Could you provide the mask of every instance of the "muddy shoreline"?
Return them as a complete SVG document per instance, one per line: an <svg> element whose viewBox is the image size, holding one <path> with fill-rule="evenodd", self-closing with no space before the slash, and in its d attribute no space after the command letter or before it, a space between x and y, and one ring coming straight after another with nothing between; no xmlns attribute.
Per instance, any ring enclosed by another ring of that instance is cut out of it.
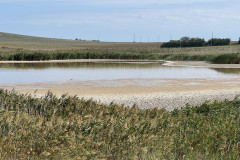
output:
<svg viewBox="0 0 240 160"><path fill-rule="evenodd" d="M186 107L186 104L193 105L198 105L207 101L221 100L228 99L230 100L235 98L236 96L240 95L240 78L234 78L232 79L170 79L163 81L159 81L159 83L154 85L148 86L138 85L116 86L101 86L85 85L81 82L73 82L49 83L9 84L4 86L0 86L0 88L3 88L11 90L13 88L17 91L21 93L28 93L35 94L38 96L43 96L49 91L60 97L61 95L66 94L86 99L92 99L105 104L110 104L111 102L124 105L125 106L131 106L135 104L143 109L148 108L165 108L168 110L172 110L176 108Z"/></svg>
<svg viewBox="0 0 240 160"><path fill-rule="evenodd" d="M165 108L168 110L184 107L187 105L198 105L207 101L222 100L227 99L231 100L240 94L240 76L238 78L206 79L205 78L199 79L158 79L156 84L146 85L140 85L138 84L134 85L126 83L129 80L116 80L115 84L123 84L118 86L110 86L98 85L100 84L104 84L104 80L100 83L92 82L72 81L61 82L41 83L10 84L6 83L4 84L0 84L0 88L11 90L14 89L21 93L27 93L36 94L36 96L44 96L49 90L58 96L63 94L76 95L81 98L89 99L93 99L101 103L108 104L112 102L126 106L131 106L135 104L142 108ZM166 61L164 65L171 66L194 67L224 68L240 68L240 64L236 64L232 65L228 64L210 64L206 62L198 61ZM0 63L53 63L76 62L138 62L139 60L126 60L84 59L79 60L65 60L43 61L0 61ZM148 62L148 60L140 60L141 62L143 61ZM150 61L154 63L158 61ZM149 82L149 79L145 80Z"/></svg>

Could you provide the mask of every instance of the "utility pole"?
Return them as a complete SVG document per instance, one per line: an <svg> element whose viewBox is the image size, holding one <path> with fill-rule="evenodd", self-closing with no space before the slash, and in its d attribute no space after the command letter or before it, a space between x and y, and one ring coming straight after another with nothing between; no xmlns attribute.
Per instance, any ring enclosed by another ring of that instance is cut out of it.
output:
<svg viewBox="0 0 240 160"><path fill-rule="evenodd" d="M134 32L133 43L135 43L135 34Z"/></svg>
<svg viewBox="0 0 240 160"><path fill-rule="evenodd" d="M149 42L149 33L148 35L148 44Z"/></svg>
<svg viewBox="0 0 240 160"><path fill-rule="evenodd" d="M213 31L212 33L212 37L211 42L211 46L213 46Z"/></svg>

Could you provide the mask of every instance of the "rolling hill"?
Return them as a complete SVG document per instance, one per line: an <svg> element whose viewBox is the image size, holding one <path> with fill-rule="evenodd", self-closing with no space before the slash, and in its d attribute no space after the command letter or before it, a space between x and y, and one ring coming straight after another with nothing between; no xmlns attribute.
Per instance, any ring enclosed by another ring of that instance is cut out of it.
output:
<svg viewBox="0 0 240 160"><path fill-rule="evenodd" d="M29 49L36 50L40 49L41 50L60 50L64 49L64 50L72 49L76 49L97 48L109 48L107 49L116 48L131 48L135 47L142 48L148 48L157 47L157 49L160 45L161 44L156 42L148 43L143 43L123 42L107 42L89 41L71 40L65 39L47 38L30 36L14 34L8 33L0 32L0 49Z"/></svg>
<svg viewBox="0 0 240 160"><path fill-rule="evenodd" d="M66 49L71 48L71 49L75 48L79 48L84 42L72 40L63 39L47 38L30 36L14 34L8 33L0 32L0 45L1 47L10 48L14 48L33 49Z"/></svg>

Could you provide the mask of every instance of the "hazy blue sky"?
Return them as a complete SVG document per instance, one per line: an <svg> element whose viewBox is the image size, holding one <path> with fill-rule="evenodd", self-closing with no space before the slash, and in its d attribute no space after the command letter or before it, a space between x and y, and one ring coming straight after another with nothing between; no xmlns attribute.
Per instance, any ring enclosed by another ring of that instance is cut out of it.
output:
<svg viewBox="0 0 240 160"><path fill-rule="evenodd" d="M103 41L133 41L135 32L135 41L141 41L151 41L158 41L158 36L160 41L167 41L171 39L178 39L183 36L198 37L205 38L206 40L210 39L213 31L214 37L225 38L230 38L237 41L240 36L240 0L0 0L0 31L28 35L48 37L65 38L73 39L78 38L91 40L100 38Z"/></svg>

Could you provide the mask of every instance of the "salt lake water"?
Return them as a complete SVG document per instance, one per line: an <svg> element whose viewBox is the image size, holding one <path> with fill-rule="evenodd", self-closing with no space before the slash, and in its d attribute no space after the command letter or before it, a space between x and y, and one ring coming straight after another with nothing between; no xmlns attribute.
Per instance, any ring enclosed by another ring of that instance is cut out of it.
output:
<svg viewBox="0 0 240 160"><path fill-rule="evenodd" d="M114 80L121 80L125 79L129 80L134 79L179 79L202 78L214 79L225 78L239 78L240 74L240 69L215 69L199 67L178 67L166 66L161 62L119 62L80 62L48 63L10 63L0 64L0 84L19 83L40 83L51 82L74 81L94 81L105 80L109 81Z"/></svg>

